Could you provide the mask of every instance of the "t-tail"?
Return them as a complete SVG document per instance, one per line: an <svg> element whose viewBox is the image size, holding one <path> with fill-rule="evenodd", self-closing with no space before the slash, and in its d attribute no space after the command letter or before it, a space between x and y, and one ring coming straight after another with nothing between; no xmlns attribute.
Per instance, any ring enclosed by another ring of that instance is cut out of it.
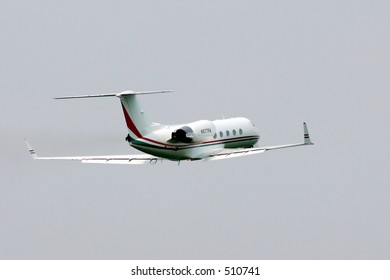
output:
<svg viewBox="0 0 390 280"><path fill-rule="evenodd" d="M96 94L90 95L68 96L54 98L57 99L73 99L84 98L107 97L116 97L120 98L121 104L126 122L129 132L130 137L135 139L140 138L144 135L150 132L151 128L151 122L147 118L142 110L138 101L137 95L148 94L152 94L172 92L171 90L164 90L160 91L144 91L142 92L126 91L118 93Z"/></svg>

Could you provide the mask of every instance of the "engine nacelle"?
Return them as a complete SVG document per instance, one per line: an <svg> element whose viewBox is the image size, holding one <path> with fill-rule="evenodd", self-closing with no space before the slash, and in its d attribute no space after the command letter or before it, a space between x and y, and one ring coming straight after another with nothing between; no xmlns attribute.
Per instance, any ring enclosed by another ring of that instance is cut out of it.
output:
<svg viewBox="0 0 390 280"><path fill-rule="evenodd" d="M189 127L187 126L185 126L181 128L176 130L177 131L172 132L172 140L179 142L186 143L190 143L192 142L194 138L194 134L193 130Z"/></svg>
<svg viewBox="0 0 390 280"><path fill-rule="evenodd" d="M215 132L215 125L210 121L201 120L196 122L190 123L172 132L171 136L171 140L175 142L186 143L197 143L203 141L208 140L212 138Z"/></svg>

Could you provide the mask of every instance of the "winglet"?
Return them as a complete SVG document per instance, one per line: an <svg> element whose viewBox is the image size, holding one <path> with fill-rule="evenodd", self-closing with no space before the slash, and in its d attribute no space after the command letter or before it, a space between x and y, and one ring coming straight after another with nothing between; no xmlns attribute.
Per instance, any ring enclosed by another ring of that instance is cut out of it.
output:
<svg viewBox="0 0 390 280"><path fill-rule="evenodd" d="M38 157L34 150L30 144L27 140L28 139L24 139L26 145L29 151L29 152L31 155L33 159L37 159Z"/></svg>
<svg viewBox="0 0 390 280"><path fill-rule="evenodd" d="M312 143L310 138L306 123L304 121L303 125L304 129L304 144L307 145L312 145L315 143Z"/></svg>

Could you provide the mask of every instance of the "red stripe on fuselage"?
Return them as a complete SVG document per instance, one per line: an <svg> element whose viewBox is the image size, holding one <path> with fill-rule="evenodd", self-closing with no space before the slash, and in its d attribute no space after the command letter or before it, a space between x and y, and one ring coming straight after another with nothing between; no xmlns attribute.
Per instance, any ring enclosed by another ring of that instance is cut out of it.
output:
<svg viewBox="0 0 390 280"><path fill-rule="evenodd" d="M131 132L135 134L138 138L141 138L142 136L140 132L139 132L131 118L127 112L125 107L121 101L121 103L122 107L126 122L127 126Z"/></svg>
<svg viewBox="0 0 390 280"><path fill-rule="evenodd" d="M171 144L167 143L163 143L149 138L143 137L140 139L137 140L144 140L157 144L165 146L169 146L174 147L176 146L180 148L192 146L208 144L221 142L221 143L230 141L241 140L252 140L260 138L257 136L241 136L243 137L230 138L215 140L197 143L188 144L180 145Z"/></svg>

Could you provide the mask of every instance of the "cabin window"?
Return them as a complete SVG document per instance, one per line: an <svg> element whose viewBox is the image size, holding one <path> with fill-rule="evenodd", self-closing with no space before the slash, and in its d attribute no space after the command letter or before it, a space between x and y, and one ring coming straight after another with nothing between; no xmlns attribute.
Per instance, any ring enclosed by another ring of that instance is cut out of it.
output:
<svg viewBox="0 0 390 280"><path fill-rule="evenodd" d="M233 130L233 135L236 136L236 130Z"/></svg>
<svg viewBox="0 0 390 280"><path fill-rule="evenodd" d="M214 137L215 140L217 137L217 133L215 133L213 137Z"/></svg>
<svg viewBox="0 0 390 280"><path fill-rule="evenodd" d="M243 130L241 129L239 129L240 136L241 135L243 134Z"/></svg>
<svg viewBox="0 0 390 280"><path fill-rule="evenodd" d="M230 133L227 129L226 134L228 138L230 135Z"/></svg>
<svg viewBox="0 0 390 280"><path fill-rule="evenodd" d="M223 132L222 131L219 133L221 138L223 137Z"/></svg>

